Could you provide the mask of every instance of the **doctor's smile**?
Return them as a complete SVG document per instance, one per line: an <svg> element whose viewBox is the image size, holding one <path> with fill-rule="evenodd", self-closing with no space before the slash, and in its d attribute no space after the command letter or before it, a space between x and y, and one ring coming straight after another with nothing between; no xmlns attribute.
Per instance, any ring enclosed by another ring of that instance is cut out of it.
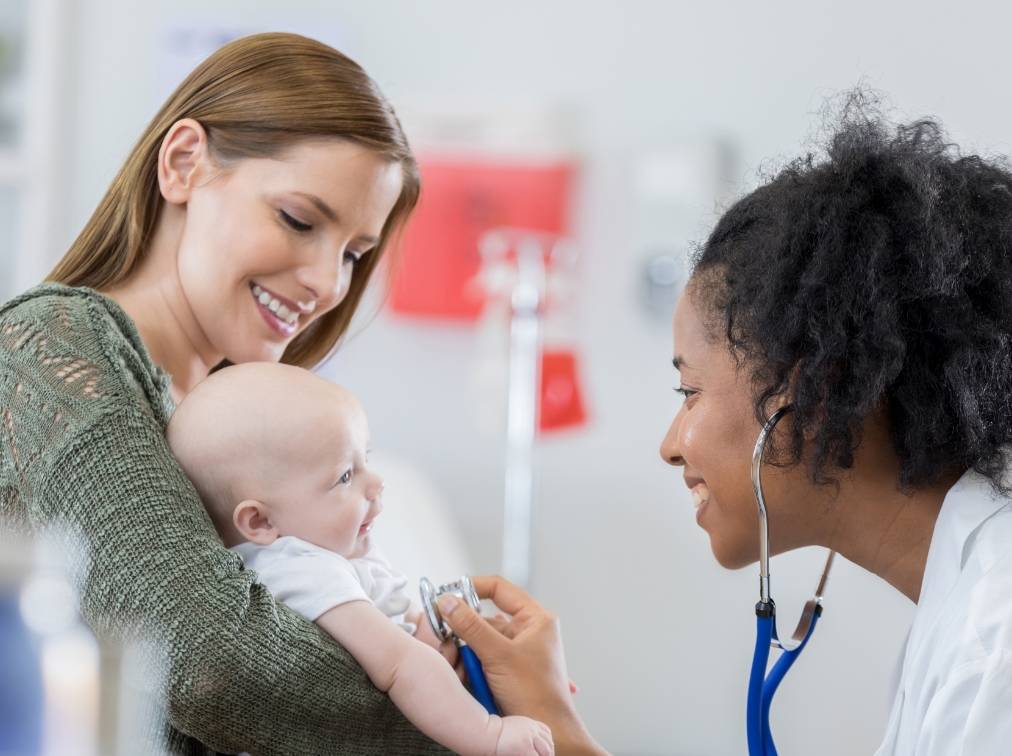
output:
<svg viewBox="0 0 1012 756"><path fill-rule="evenodd" d="M700 522L704 509L709 502L710 498L710 492L708 486L702 481L698 479L686 477L685 482L691 493L696 515L697 522Z"/></svg>

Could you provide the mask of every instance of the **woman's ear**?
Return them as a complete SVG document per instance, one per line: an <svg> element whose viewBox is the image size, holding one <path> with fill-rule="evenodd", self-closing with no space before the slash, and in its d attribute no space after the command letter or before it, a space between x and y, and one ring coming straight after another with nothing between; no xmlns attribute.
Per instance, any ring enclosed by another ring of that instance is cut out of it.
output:
<svg viewBox="0 0 1012 756"><path fill-rule="evenodd" d="M249 499L241 502L233 511L233 524L245 540L262 545L267 545L275 541L279 536L278 530L270 519L270 514L266 505L256 500Z"/></svg>
<svg viewBox="0 0 1012 756"><path fill-rule="evenodd" d="M164 137L159 151L158 164L158 178L160 191L164 199L171 204L184 204L189 200L191 192L205 168L209 158L207 136L203 126L197 121L191 118L184 118L174 123Z"/></svg>

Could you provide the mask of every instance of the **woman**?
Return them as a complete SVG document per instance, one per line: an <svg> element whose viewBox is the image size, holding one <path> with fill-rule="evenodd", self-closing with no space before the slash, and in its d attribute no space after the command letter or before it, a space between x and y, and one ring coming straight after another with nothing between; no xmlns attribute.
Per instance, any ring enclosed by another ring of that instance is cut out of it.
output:
<svg viewBox="0 0 1012 756"><path fill-rule="evenodd" d="M699 254L674 316L675 358L685 400L660 447L663 460L681 469L716 558L724 567L739 568L758 559L757 510L750 479L751 454L763 420L784 404L793 408L776 427L763 475L774 554L813 544L828 547L882 578L918 605L904 656L901 678L880 754L1006 754L1012 734L1012 512L1008 455L1012 434L1012 174L1003 162L958 154L934 123L926 121L892 130L857 106L850 110L822 160L801 159L733 206L721 219ZM492 628L464 606L455 608L448 621L478 653L505 708L552 724L559 754L600 753L578 719L562 683L566 679L557 622L520 590L496 578L478 580L479 589L515 617Z"/></svg>
<svg viewBox="0 0 1012 756"><path fill-rule="evenodd" d="M82 586L82 608L88 622L100 635L141 635L159 644L167 685L165 746L171 753L252 752L259 754L373 754L445 752L411 727L342 648L268 594L219 541L198 497L167 449L163 431L176 402L220 363L271 359L311 368L327 356L342 336L384 251L416 202L419 186L416 164L393 110L359 66L326 45L293 35L269 34L240 39L215 52L182 83L149 125L80 236L44 284L0 306L0 513L7 527L68 526L82 538L92 558Z"/></svg>

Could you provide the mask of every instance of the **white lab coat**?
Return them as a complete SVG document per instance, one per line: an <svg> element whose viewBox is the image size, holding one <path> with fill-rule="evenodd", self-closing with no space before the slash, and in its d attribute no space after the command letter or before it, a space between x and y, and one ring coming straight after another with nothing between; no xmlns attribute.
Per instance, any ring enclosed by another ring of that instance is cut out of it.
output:
<svg viewBox="0 0 1012 756"><path fill-rule="evenodd" d="M905 650L899 681L884 740L876 756L1001 756L1012 754L1012 498L995 496L989 481L972 470L966 473L946 495L932 536L918 605Z"/></svg>

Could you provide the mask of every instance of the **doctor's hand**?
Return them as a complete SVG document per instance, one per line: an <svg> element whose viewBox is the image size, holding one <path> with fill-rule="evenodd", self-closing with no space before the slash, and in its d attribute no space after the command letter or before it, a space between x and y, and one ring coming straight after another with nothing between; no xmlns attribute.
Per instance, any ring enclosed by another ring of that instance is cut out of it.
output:
<svg viewBox="0 0 1012 756"><path fill-rule="evenodd" d="M523 715L545 722L552 730L558 756L597 756L608 753L594 741L577 713L572 697L558 618L520 588L500 577L476 577L471 579L479 596L490 600L501 610L512 617L507 620L492 620L498 628L451 594L445 594L437 601L444 620L474 651L481 661L486 677L497 703L505 715Z"/></svg>
<svg viewBox="0 0 1012 756"><path fill-rule="evenodd" d="M491 625L501 633L509 638L515 637L517 629L509 618L498 612L495 616L489 616L483 615L484 619ZM570 693L575 694L579 693L579 688L574 681L570 679L568 684Z"/></svg>

